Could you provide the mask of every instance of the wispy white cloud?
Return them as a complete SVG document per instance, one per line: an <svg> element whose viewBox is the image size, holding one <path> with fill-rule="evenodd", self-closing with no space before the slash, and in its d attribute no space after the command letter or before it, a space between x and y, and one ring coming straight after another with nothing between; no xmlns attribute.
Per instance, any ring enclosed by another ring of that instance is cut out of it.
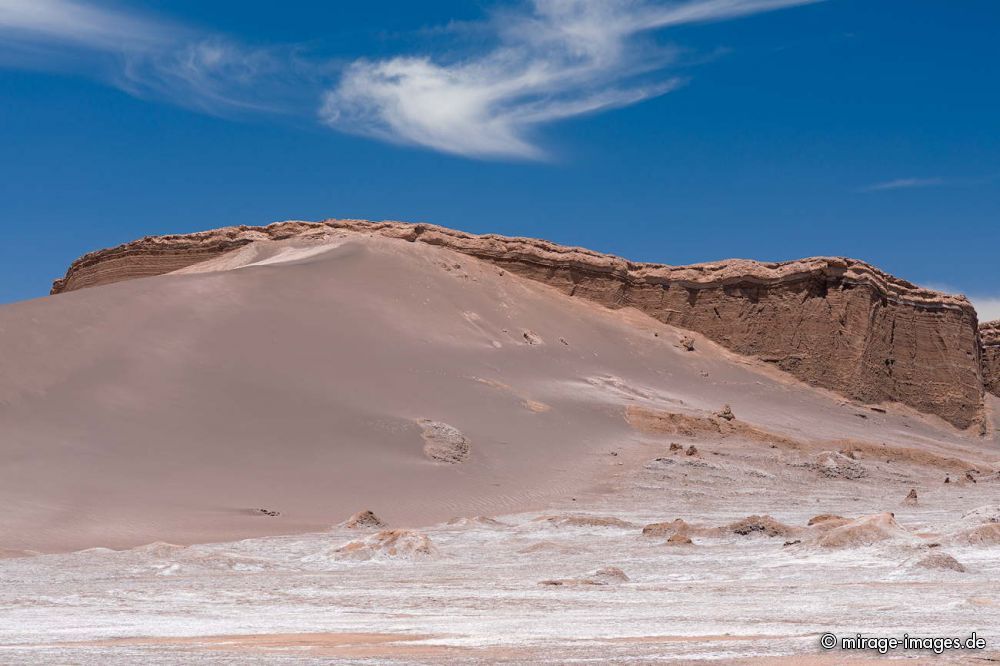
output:
<svg viewBox="0 0 1000 666"><path fill-rule="evenodd" d="M58 42L101 50L116 51L154 48L170 42L179 28L163 22L155 21L122 11L97 6L75 0L0 0L0 30L6 40L29 43L41 41Z"/></svg>
<svg viewBox="0 0 1000 666"><path fill-rule="evenodd" d="M913 189L937 187L962 188L970 188L990 185L1000 181L1000 173L993 173L972 177L961 177L957 176L945 178L901 178L877 183L860 188L858 192L874 192L907 189Z"/></svg>
<svg viewBox="0 0 1000 666"><path fill-rule="evenodd" d="M313 103L316 83L311 80L317 73L296 60L294 50L286 48L248 48L223 37L205 36L195 40L177 44L173 48L125 54L120 69L113 78L113 84L136 96L163 98L204 112L222 114L246 112L285 113Z"/></svg>
<svg viewBox="0 0 1000 666"><path fill-rule="evenodd" d="M494 38L490 49L445 63L426 55L357 61L347 68L337 86L326 94L320 114L323 121L340 130L397 143L414 145L449 153L482 158L544 158L535 136L538 127L555 121L632 104L667 93L682 84L682 78L663 73L674 57L672 50L655 47L646 37L653 31L684 24L725 20L814 2L818 0L690 0L686 2L658 2L654 0L532 0L519 11L499 11L488 24Z"/></svg>
<svg viewBox="0 0 1000 666"><path fill-rule="evenodd" d="M88 74L139 97L155 97L210 113L223 113L239 111L274 111L288 105L289 98L302 97L294 85L310 74L300 67L292 48L250 48L221 36L194 29L181 23L108 4L99 5L81 0L0 0L0 62L43 68L84 70Z"/></svg>
<svg viewBox="0 0 1000 666"><path fill-rule="evenodd" d="M939 178L901 178L888 181L877 183L861 188L861 192L873 192L894 190L924 188L941 186L946 184L946 180Z"/></svg>

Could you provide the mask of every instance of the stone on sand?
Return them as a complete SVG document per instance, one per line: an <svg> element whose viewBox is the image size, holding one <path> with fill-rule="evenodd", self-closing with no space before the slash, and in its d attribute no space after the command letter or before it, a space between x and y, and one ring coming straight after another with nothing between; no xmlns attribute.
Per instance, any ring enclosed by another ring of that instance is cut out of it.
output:
<svg viewBox="0 0 1000 666"><path fill-rule="evenodd" d="M465 462L469 457L471 445L469 441L461 431L447 423L425 419L421 419L419 423L422 429L422 434L425 444L423 449L426 456L436 461L454 464Z"/></svg>
<svg viewBox="0 0 1000 666"><path fill-rule="evenodd" d="M388 525L382 520L371 510L363 510L356 513L343 523L343 527L350 529L379 529L384 528Z"/></svg>
<svg viewBox="0 0 1000 666"><path fill-rule="evenodd" d="M797 532L795 528L781 523L768 515L752 515L732 523L727 527L727 531L744 536L755 534L762 534L769 537L783 536L783 537L791 535Z"/></svg>

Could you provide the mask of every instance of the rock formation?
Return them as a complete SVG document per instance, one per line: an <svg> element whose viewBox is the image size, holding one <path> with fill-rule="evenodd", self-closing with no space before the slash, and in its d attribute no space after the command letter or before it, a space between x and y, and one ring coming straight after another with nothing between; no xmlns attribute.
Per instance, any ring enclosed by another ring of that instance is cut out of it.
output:
<svg viewBox="0 0 1000 666"><path fill-rule="evenodd" d="M986 390L1000 397L1000 320L982 323L979 329L981 338L984 386Z"/></svg>
<svg viewBox="0 0 1000 666"><path fill-rule="evenodd" d="M966 429L983 419L984 369L987 383L996 391L1000 353L1000 326L983 328L989 339L984 360L975 310L967 299L923 289L859 261L838 257L820 257L778 263L730 260L679 267L628 261L614 256L533 239L469 234L430 225L329 219L320 223L284 222L262 227L230 227L201 233L147 238L85 255L71 265L65 277L54 282L52 294L174 271L257 241L356 232L442 246L494 264L513 273L612 308L633 307L665 323L695 331L736 352L757 357L813 385L828 388L865 403L900 402Z"/></svg>

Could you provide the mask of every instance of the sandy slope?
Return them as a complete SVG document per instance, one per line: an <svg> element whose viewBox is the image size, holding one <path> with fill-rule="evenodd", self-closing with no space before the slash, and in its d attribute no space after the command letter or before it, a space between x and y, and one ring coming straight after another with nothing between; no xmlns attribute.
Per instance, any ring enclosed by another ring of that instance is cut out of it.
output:
<svg viewBox="0 0 1000 666"><path fill-rule="evenodd" d="M989 462L995 456L985 440L964 439L942 423L900 410L879 414L760 369L700 339L694 353L678 348L679 332L632 312L609 312L447 250L385 238L330 237L318 245L301 241L255 245L181 272L0 307L0 549L55 551L95 546L126 547L157 540L190 543L323 529L361 508L371 508L394 523L425 524L457 515L494 514L541 508L608 484L607 451L637 444L646 436L625 422L625 406L638 403L675 411L714 411L727 402L741 419L806 439L874 438ZM472 442L468 461L452 466L424 456L421 419L451 425ZM253 513L259 507L281 512L276 518Z"/></svg>

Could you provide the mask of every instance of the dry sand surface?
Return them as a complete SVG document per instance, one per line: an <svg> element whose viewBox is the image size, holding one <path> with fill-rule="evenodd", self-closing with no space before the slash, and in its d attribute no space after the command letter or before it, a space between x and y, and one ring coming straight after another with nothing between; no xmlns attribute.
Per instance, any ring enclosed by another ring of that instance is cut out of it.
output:
<svg viewBox="0 0 1000 666"><path fill-rule="evenodd" d="M852 663L877 654L821 652L820 633L964 637L974 630L988 641L984 652L892 654L934 662L1000 659L1000 444L894 405L856 405L629 310L608 311L445 249L382 238L331 234L320 240L259 243L180 272L0 307L0 631L0 663L398 663L651 662L713 659L731 663Z"/></svg>

